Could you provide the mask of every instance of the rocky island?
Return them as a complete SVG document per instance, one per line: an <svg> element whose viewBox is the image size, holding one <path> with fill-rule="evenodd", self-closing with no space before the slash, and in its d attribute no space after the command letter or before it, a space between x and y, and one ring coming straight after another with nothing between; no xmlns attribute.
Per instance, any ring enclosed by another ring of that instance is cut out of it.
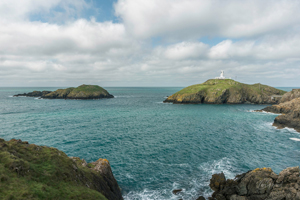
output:
<svg viewBox="0 0 300 200"><path fill-rule="evenodd" d="M76 157L69 157L63 152L55 148L31 144L14 139L7 141L0 139L0 199L55 199L59 200L70 199L88 199L92 200L96 199L103 200L122 200L121 191L116 180L113 175L108 160L99 158L96 162L88 163L83 159Z"/></svg>
<svg viewBox="0 0 300 200"><path fill-rule="evenodd" d="M277 114L282 114L275 118L273 125L277 127L278 128L282 128L286 127L293 128L297 131L300 132L300 89L293 89L292 91L285 94L283 96L278 105L275 105L269 106L261 110L257 110L260 111L271 112Z"/></svg>
<svg viewBox="0 0 300 200"><path fill-rule="evenodd" d="M84 99L82 100L92 99L113 98L114 96L110 94L106 90L99 86L95 85L86 85L84 84L76 88L72 87L64 89L59 89L55 91L51 92L52 91L35 91L28 93L14 95L14 97L24 96L29 97L40 97L46 99Z"/></svg>
<svg viewBox="0 0 300 200"><path fill-rule="evenodd" d="M232 104L240 104L244 103L263 104L278 104L283 94L287 92L266 85L258 84L251 85L245 84L235 81L231 79L211 79L201 84L194 85L187 87L172 95L167 98L164 102L167 103L169 102L177 104L197 104L201 103L212 104L225 104L223 103Z"/></svg>

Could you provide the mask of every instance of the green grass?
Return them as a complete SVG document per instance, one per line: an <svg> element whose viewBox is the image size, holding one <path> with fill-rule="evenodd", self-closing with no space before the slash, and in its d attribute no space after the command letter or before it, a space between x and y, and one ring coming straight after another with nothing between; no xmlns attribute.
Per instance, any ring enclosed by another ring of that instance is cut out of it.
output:
<svg viewBox="0 0 300 200"><path fill-rule="evenodd" d="M105 200L106 198L99 192L91 188L86 187L86 182L92 182L96 172L86 167L77 164L64 153L54 148L46 147L23 143L16 140L12 140L8 142L0 139L0 199L81 199L96 199Z"/></svg>
<svg viewBox="0 0 300 200"><path fill-rule="evenodd" d="M193 85L185 88L174 94L175 95L180 94L178 95L187 94L195 94L201 91L206 92L215 92L217 96L220 93L224 90L228 89L235 90L245 90L252 91L259 94L266 93L264 92L271 93L278 93L282 96L285 92L286 91L279 90L266 85L259 84L249 85L238 82L231 79L217 80L219 79L211 79L201 84Z"/></svg>
<svg viewBox="0 0 300 200"><path fill-rule="evenodd" d="M82 85L78 87L73 89L72 92L80 92L82 91L87 92L91 92L91 93L95 92L99 92L104 93L102 92L107 92L106 90L99 86L95 85L83 85L85 84Z"/></svg>

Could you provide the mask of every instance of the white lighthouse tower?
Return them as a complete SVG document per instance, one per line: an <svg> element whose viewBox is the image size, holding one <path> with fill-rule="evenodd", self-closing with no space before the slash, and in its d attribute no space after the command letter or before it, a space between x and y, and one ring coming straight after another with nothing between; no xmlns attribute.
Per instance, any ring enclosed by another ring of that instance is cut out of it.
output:
<svg viewBox="0 0 300 200"><path fill-rule="evenodd" d="M224 75L224 70L222 70L220 76L221 77L215 77L215 79L226 79Z"/></svg>

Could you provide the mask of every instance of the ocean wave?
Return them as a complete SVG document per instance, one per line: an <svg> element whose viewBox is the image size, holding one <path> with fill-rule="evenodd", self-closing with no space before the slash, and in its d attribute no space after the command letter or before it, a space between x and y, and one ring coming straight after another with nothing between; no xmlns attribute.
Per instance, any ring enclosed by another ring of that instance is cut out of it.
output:
<svg viewBox="0 0 300 200"><path fill-rule="evenodd" d="M288 138L295 141L300 141L300 138Z"/></svg>
<svg viewBox="0 0 300 200"><path fill-rule="evenodd" d="M251 110L247 110L247 112L260 113L274 115L282 115L279 113L275 114L277 113L275 113L264 111Z"/></svg>
<svg viewBox="0 0 300 200"><path fill-rule="evenodd" d="M285 130L292 133L296 133L299 134L299 132L298 132L293 128L286 127L281 130Z"/></svg>

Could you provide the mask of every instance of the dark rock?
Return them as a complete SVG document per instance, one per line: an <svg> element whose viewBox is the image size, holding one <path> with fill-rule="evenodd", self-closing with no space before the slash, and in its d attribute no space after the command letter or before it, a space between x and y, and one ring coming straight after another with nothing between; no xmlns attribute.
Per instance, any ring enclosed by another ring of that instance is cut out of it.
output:
<svg viewBox="0 0 300 200"><path fill-rule="evenodd" d="M299 167L291 167L283 170L278 175L273 172L271 168L258 168L238 176L233 180L227 180L219 190L216 190L215 184L210 184L215 191L211 197L208 198L211 200L300 200L300 176L299 178L300 172ZM224 180L222 175L218 174L213 177L222 177L218 179ZM211 182L215 180L212 178Z"/></svg>
<svg viewBox="0 0 300 200"><path fill-rule="evenodd" d="M175 195L176 195L182 191L182 189L176 189L171 192Z"/></svg>
<svg viewBox="0 0 300 200"><path fill-rule="evenodd" d="M202 196L201 196L196 199L197 200L204 200L206 199Z"/></svg>
<svg viewBox="0 0 300 200"><path fill-rule="evenodd" d="M226 179L224 174L223 172L219 174L215 174L211 176L213 177L210 179L210 183L209 185L211 189L215 191L220 191L218 190L223 189L224 184L226 183Z"/></svg>
<svg viewBox="0 0 300 200"><path fill-rule="evenodd" d="M50 91L34 91L32 92L26 93L14 95L14 97L24 96L29 97L39 97L44 96L52 92Z"/></svg>

